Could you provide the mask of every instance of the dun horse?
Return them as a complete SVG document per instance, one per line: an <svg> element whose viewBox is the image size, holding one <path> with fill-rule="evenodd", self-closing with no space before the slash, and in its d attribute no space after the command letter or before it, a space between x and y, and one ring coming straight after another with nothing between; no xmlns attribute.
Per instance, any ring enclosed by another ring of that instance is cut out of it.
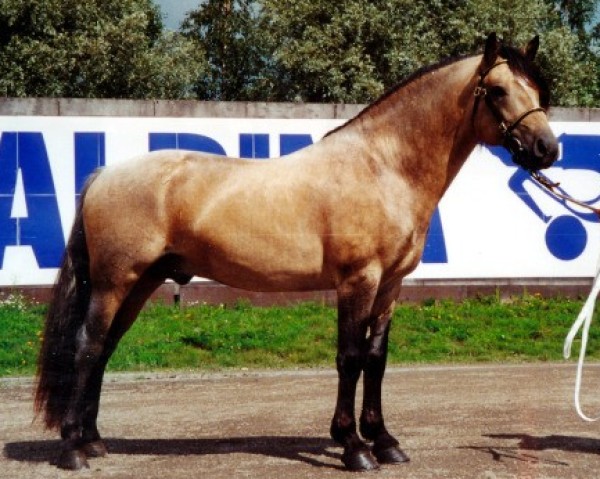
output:
<svg viewBox="0 0 600 479"><path fill-rule="evenodd" d="M382 463L401 463L409 460L386 428L382 414L381 391L392 311L404 278L420 261L430 219L438 202L477 143L506 146L517 163L530 171L550 166L557 157L558 145L546 119L549 91L533 62L539 43L537 36L522 50L504 45L492 34L487 38L484 54L453 59L417 72L360 114L313 145L284 158L265 161L229 159L185 151L159 151L105 169L91 177L83 193L47 317L39 364L36 405L48 428L60 428L63 446L57 466L69 469L87 467L87 458L107 454L96 425L104 369L119 340L129 329L149 295L168 278L185 285L195 274L239 288L260 291L291 291L336 289L338 301L338 396L329 433L343 448L342 462L350 470L370 470ZM355 417L355 393L360 373L364 375L364 395L358 427Z"/></svg>

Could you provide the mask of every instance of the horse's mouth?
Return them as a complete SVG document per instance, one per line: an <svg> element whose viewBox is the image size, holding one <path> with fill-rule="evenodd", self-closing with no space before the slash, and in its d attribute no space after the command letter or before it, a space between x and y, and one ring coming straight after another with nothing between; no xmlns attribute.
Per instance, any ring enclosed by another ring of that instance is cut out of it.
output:
<svg viewBox="0 0 600 479"><path fill-rule="evenodd" d="M530 171L536 171L551 167L557 159L559 152L558 143L555 141L546 143L536 140L531 148L525 148L518 139L514 141L506 142L504 145L512 155L513 162L518 165Z"/></svg>

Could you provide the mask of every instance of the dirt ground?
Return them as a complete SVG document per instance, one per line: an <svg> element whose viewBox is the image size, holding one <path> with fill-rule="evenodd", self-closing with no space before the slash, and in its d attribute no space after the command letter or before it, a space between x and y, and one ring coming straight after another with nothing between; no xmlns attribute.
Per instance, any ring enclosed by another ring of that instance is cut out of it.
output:
<svg viewBox="0 0 600 479"><path fill-rule="evenodd" d="M529 478L596 478L600 476L600 425L581 422L571 405L575 370L574 364L536 364L390 368L384 383L384 410L388 429L396 434L411 460L408 464L381 467L379 471L364 474L344 472L340 463L341 450L329 439L328 430L336 393L336 373L330 370L204 374L113 375L106 379L99 424L111 455L90 461L90 469L79 472L61 471L51 464L58 450L57 434L44 432L39 422L32 424L31 380L0 380L0 477L13 479L40 478L170 478L208 477L216 479L253 477L272 478L480 478L484 479ZM590 365L584 376L584 408L589 414L600 413L600 365Z"/></svg>

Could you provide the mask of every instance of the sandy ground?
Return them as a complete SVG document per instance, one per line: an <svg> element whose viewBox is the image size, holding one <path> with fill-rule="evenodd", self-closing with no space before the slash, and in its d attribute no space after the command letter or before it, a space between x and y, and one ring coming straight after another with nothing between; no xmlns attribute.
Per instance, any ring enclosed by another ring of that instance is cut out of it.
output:
<svg viewBox="0 0 600 479"><path fill-rule="evenodd" d="M483 365L479 366L390 368L384 383L384 405L388 429L396 434L412 462L396 466L383 466L379 471L362 474L343 471L340 460L341 450L327 436L335 399L337 377L333 370L210 374L113 375L106 379L99 424L111 455L90 461L90 469L79 472L62 471L51 465L59 448L56 434L43 431L40 423L32 423L31 380L0 380L0 478L187 478L192 477L229 478L390 478L600 478L600 424L585 423L576 416L572 403L574 364L538 364L534 365ZM600 413L600 364L587 367L584 379L584 405L589 414Z"/></svg>

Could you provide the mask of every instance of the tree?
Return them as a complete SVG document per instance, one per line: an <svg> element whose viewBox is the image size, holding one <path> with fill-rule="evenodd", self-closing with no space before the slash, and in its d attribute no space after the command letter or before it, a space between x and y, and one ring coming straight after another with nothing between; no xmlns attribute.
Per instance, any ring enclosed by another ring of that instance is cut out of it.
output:
<svg viewBox="0 0 600 479"><path fill-rule="evenodd" d="M522 46L533 34L539 34L541 38L541 48L537 60L540 64L545 75L550 81L552 88L552 104L558 106L600 106L600 79L598 72L600 57L593 53L590 43L582 40L577 29L569 26L565 20L565 16L557 6L557 3L566 4L564 0L557 1L551 0L499 0L492 4L486 0L467 1L468 7L463 18L472 18L470 25L473 30L481 29L481 25L489 25L491 30L497 31L507 42ZM573 20L575 26L579 24Z"/></svg>
<svg viewBox="0 0 600 479"><path fill-rule="evenodd" d="M279 79L274 90L274 97L281 100L325 102L345 102L368 101L382 93L384 86L382 75L390 68L384 56L390 44L389 30L387 13L378 7L379 1L353 0L342 2L330 2L323 0L305 0L289 1L263 0L264 13L267 18L268 31L274 50L272 54L278 66L277 74Z"/></svg>
<svg viewBox="0 0 600 479"><path fill-rule="evenodd" d="M571 16L574 27L565 24L564 14L556 8L553 0L350 0L343 2L330 2L326 0L262 0L272 43L275 47L273 53L283 80L274 92L275 99L313 101L367 102L421 66L434 63L446 57L477 52L488 32L495 31L510 43L523 44L537 33L542 37L541 63L546 74L555 85L554 105L587 106L600 105L600 79L598 75L599 56L578 37L580 21Z"/></svg>
<svg viewBox="0 0 600 479"><path fill-rule="evenodd" d="M261 14L260 4L254 0L209 0L202 3L198 9L189 13L182 25L183 34L188 38L194 40L205 53L209 68L196 77L194 84L194 91L199 99L231 100L256 100L269 99L265 94L272 89L272 85L268 84L271 64L269 47L266 42L266 37L262 34L264 18Z"/></svg>
<svg viewBox="0 0 600 479"><path fill-rule="evenodd" d="M593 25L595 11L597 7L597 0L545 0L557 10L564 25L569 27L573 32L577 34L581 41L586 44L590 43L593 37L593 32L600 24L598 21L596 26Z"/></svg>
<svg viewBox="0 0 600 479"><path fill-rule="evenodd" d="M209 100L292 101L367 103L420 67L448 57L478 52L488 32L495 31L509 43L524 44L535 34L541 35L540 64L553 85L553 106L600 106L600 24L593 15L597 0L347 0L338 3L327 0L206 0L185 19L180 32L164 33L158 8L149 0L0 0L0 95L138 98L196 98Z"/></svg>
<svg viewBox="0 0 600 479"><path fill-rule="evenodd" d="M159 12L151 0L1 0L0 15L0 95L15 96L154 98L190 97L193 93L189 85L202 67L202 57L196 49L179 34L164 34Z"/></svg>

